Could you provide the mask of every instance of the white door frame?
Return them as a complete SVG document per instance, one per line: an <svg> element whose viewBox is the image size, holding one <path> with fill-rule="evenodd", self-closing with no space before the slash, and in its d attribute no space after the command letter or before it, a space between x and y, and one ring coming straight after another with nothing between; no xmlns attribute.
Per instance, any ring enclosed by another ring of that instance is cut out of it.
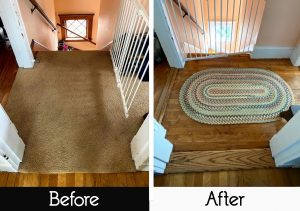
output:
<svg viewBox="0 0 300 211"><path fill-rule="evenodd" d="M18 0L0 0L0 16L4 25L5 29L7 33L19 67L24 68L32 68L34 65L34 57L31 50L26 31L24 23L21 14Z"/></svg>
<svg viewBox="0 0 300 211"><path fill-rule="evenodd" d="M165 15L166 13L167 15L165 2L162 0L154 0L154 28L157 35L159 39L161 45L164 51L167 58L168 62L171 67L180 68L184 68L185 64L185 62L180 50L180 47L179 47L175 38L175 34L172 28L170 27L171 25L169 18Z"/></svg>

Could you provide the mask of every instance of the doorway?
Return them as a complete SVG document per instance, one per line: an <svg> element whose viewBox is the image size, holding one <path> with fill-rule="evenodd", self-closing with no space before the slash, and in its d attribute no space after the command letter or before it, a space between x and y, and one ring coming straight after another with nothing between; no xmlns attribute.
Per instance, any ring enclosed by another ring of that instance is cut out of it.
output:
<svg viewBox="0 0 300 211"><path fill-rule="evenodd" d="M14 53L11 46L7 33L1 18L0 19L0 104L5 105L7 102L8 96L17 72L18 68Z"/></svg>

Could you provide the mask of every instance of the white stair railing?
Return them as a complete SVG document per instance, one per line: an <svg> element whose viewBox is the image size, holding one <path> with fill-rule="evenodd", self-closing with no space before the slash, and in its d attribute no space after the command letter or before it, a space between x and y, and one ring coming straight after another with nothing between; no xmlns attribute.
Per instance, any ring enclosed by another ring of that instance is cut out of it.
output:
<svg viewBox="0 0 300 211"><path fill-rule="evenodd" d="M173 31L178 44L181 48L180 51L186 61L209 58L213 58L217 56L242 53L247 53L252 51L256 42L266 2L266 0L159 0L164 3L166 10L166 16L170 21L171 25L170 27Z"/></svg>
<svg viewBox="0 0 300 211"><path fill-rule="evenodd" d="M128 117L130 109L133 103L142 81L148 73L149 65L149 29L148 16L142 5L136 0L122 0L116 29L111 50L111 54L118 87L120 90L126 118Z"/></svg>

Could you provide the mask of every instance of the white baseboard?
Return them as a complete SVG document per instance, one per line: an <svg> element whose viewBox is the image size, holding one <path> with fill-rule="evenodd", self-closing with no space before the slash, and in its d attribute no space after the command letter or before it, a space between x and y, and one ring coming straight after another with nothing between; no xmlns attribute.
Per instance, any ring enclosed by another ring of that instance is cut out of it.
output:
<svg viewBox="0 0 300 211"><path fill-rule="evenodd" d="M296 49L292 47L281 47L263 46L256 46L254 49L253 53L251 54L251 58L254 59L275 59L286 58L290 58L293 53L293 51Z"/></svg>
<svg viewBox="0 0 300 211"><path fill-rule="evenodd" d="M293 52L291 56L291 61L294 66L300 66L300 44Z"/></svg>

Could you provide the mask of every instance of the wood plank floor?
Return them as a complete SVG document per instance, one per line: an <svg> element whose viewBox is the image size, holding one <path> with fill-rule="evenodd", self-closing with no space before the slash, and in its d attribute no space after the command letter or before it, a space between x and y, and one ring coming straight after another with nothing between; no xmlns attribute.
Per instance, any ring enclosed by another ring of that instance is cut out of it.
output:
<svg viewBox="0 0 300 211"><path fill-rule="evenodd" d="M154 94L154 106L155 110L156 110L161 96L163 92L165 85L166 82L167 84L168 77L172 69L170 68L166 59L160 64L158 64L155 66L154 73L154 78L155 78L154 82L154 86L156 90L161 90L159 91L155 91Z"/></svg>
<svg viewBox="0 0 300 211"><path fill-rule="evenodd" d="M147 172L129 173L101 174L76 173L66 174L50 174L16 173L0 173L0 187L82 187L80 186L89 187L149 187L148 179L149 175ZM7 103L8 97L14 81L18 70L18 66L15 59L13 52L11 50L0 48L0 103L3 104Z"/></svg>
<svg viewBox="0 0 300 211"><path fill-rule="evenodd" d="M285 125L285 120L262 124L250 124L228 125L209 125L200 123L193 120L186 115L181 108L178 100L180 88L188 77L189 77L194 73L206 69L216 67L236 67L261 68L270 70L280 75L290 86L293 90L296 99L296 103L300 103L300 73L299 68L292 66L289 60L252 60L247 56L232 56L234 57L229 57L207 60L188 62L183 70L178 73L175 83L172 89L171 94L162 123L168 132L167 137L174 145L174 151L178 151L229 150L243 149L260 148L269 148L269 141L275 133L281 129Z"/></svg>
<svg viewBox="0 0 300 211"><path fill-rule="evenodd" d="M207 167L206 162L212 163L219 159L210 159L198 160L198 153L201 148L206 153L216 150L215 144L219 144L220 153L227 152L231 153L226 149L242 149L255 149L255 151L269 152L268 141L285 123L285 121L280 121L269 124L238 125L224 126L219 126L215 128L204 127L205 125L197 126L198 122L186 118L179 107L178 100L178 92L184 80L194 73L202 69L213 67L258 67L272 70L282 76L290 85L293 90L296 99L299 104L300 96L300 68L293 67L289 60L252 60L247 56L234 56L236 57L222 58L213 60L188 62L185 69L179 71L175 84L177 91L173 89L171 94L171 98L168 102L167 113L163 120L163 124L168 130L168 138L175 146L175 151L172 155L172 160L179 160L179 162L171 163L167 169L168 173L175 169L178 172L182 171L182 164L192 159L203 164L200 165ZM216 169L199 173L172 173L165 175L155 176L155 186L300 186L300 169L279 169L271 168L274 164L269 153L264 153L263 160L267 163L266 167L271 169L264 169L225 171L216 171ZM166 75L170 69L166 63L158 67L160 68L155 67L155 84L154 95L159 97L162 92L164 86L160 83L166 83ZM195 171L192 166L185 166L184 171ZM186 157L186 153L191 153L192 156ZM162 71L163 67L168 70ZM226 143L227 139L230 142Z"/></svg>
<svg viewBox="0 0 300 211"><path fill-rule="evenodd" d="M274 168L275 164L271 155L270 149L241 149L239 150L210 151L197 151L177 152L173 152L169 163L166 170L166 173L193 172L211 171L222 170L250 169L257 168Z"/></svg>
<svg viewBox="0 0 300 211"><path fill-rule="evenodd" d="M51 174L21 173L0 173L0 187L148 187L148 173L141 172L139 173L132 173L98 174L79 173L57 174Z"/></svg>
<svg viewBox="0 0 300 211"><path fill-rule="evenodd" d="M198 173L182 173L170 174L159 176L155 176L155 186L158 187L216 187L224 186L233 187L257 187L280 186L300 186L300 169L256 169L254 170L225 171L208 172Z"/></svg>
<svg viewBox="0 0 300 211"><path fill-rule="evenodd" d="M159 74L160 76L161 77L156 77L158 81L155 81L155 86L156 86L163 91L161 92L155 92L154 95L154 105L155 109L154 116L158 122L161 122L164 116L167 106L167 100L170 96L172 88L174 84L178 71L177 69L172 68L168 67L168 65L166 61L161 64L158 65L156 70L154 74Z"/></svg>
<svg viewBox="0 0 300 211"><path fill-rule="evenodd" d="M16 60L12 51L12 50L2 46L1 48L0 46L0 104L5 105L7 102L9 93L12 87L15 78L17 73L18 67Z"/></svg>

